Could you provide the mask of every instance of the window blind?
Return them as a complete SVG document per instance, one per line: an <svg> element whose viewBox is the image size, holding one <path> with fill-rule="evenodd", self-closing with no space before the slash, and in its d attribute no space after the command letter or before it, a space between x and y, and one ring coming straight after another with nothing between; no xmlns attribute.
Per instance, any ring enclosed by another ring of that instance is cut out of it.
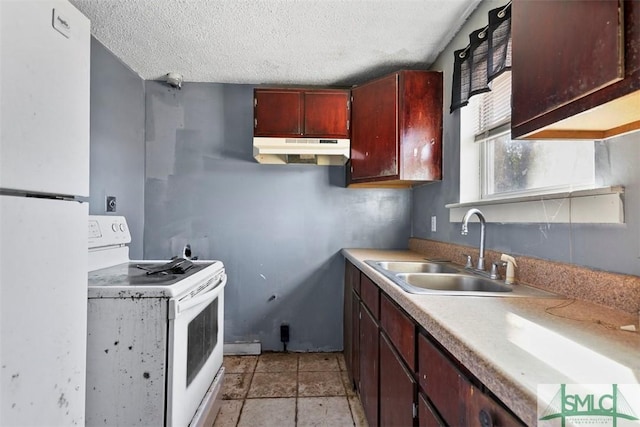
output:
<svg viewBox="0 0 640 427"><path fill-rule="evenodd" d="M476 141L480 141L496 135L510 129L511 107L511 72L501 74L490 83L491 91L483 94L472 101L476 110L475 115L476 119L474 135Z"/></svg>

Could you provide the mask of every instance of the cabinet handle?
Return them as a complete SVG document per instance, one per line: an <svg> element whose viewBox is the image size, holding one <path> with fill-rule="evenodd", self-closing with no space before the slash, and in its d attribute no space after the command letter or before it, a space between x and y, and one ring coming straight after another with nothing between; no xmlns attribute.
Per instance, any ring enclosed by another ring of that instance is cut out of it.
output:
<svg viewBox="0 0 640 427"><path fill-rule="evenodd" d="M254 119L254 128L257 128L257 119Z"/></svg>
<svg viewBox="0 0 640 427"><path fill-rule="evenodd" d="M484 409L481 409L479 413L479 421L481 426L484 427L493 427L494 423L491 416L489 412Z"/></svg>

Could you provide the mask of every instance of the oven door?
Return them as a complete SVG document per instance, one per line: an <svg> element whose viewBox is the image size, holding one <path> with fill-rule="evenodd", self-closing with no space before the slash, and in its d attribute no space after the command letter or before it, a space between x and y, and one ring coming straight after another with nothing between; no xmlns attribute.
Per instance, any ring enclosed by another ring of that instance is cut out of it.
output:
<svg viewBox="0 0 640 427"><path fill-rule="evenodd" d="M180 298L171 299L169 303L169 346L167 371L168 385L167 390L166 425L173 427L185 427L189 424L218 371L222 367L223 349L224 289L228 278L223 271L197 292L192 292Z"/></svg>

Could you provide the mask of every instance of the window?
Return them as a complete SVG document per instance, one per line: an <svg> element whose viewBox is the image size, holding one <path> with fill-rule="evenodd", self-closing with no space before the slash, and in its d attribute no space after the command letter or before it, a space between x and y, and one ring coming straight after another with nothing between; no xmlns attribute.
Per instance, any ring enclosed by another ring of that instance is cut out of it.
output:
<svg viewBox="0 0 640 427"><path fill-rule="evenodd" d="M512 140L510 136L511 91L510 72L506 72L493 80L491 91L472 96L467 106L461 108L460 141L460 201L447 205L451 222L459 222L470 207L479 207L488 222L513 223L595 223L618 224L624 223L624 209L622 199L624 188L615 183L610 183L605 170L599 172L595 166L608 163L603 157L603 141L574 141L562 140L526 141Z"/></svg>
<svg viewBox="0 0 640 427"><path fill-rule="evenodd" d="M505 72L492 82L492 90L470 98L468 106L462 108L462 126L473 126L473 131L466 131L467 144L462 145L461 156L467 156L469 144L478 146L470 150L478 152L472 157L477 157L479 176L478 188L474 191L469 190L475 200L500 198L593 188L595 180L595 141L526 141L510 140L510 118L511 110L510 99L511 83L510 72Z"/></svg>

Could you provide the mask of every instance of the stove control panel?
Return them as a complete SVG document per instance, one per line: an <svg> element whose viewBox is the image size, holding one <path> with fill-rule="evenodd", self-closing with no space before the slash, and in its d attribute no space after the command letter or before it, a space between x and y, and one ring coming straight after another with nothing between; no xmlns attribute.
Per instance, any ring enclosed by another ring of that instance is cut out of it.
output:
<svg viewBox="0 0 640 427"><path fill-rule="evenodd" d="M131 237L125 217L121 216L90 215L88 222L88 245L89 249L93 249L110 246L122 246L131 242Z"/></svg>

